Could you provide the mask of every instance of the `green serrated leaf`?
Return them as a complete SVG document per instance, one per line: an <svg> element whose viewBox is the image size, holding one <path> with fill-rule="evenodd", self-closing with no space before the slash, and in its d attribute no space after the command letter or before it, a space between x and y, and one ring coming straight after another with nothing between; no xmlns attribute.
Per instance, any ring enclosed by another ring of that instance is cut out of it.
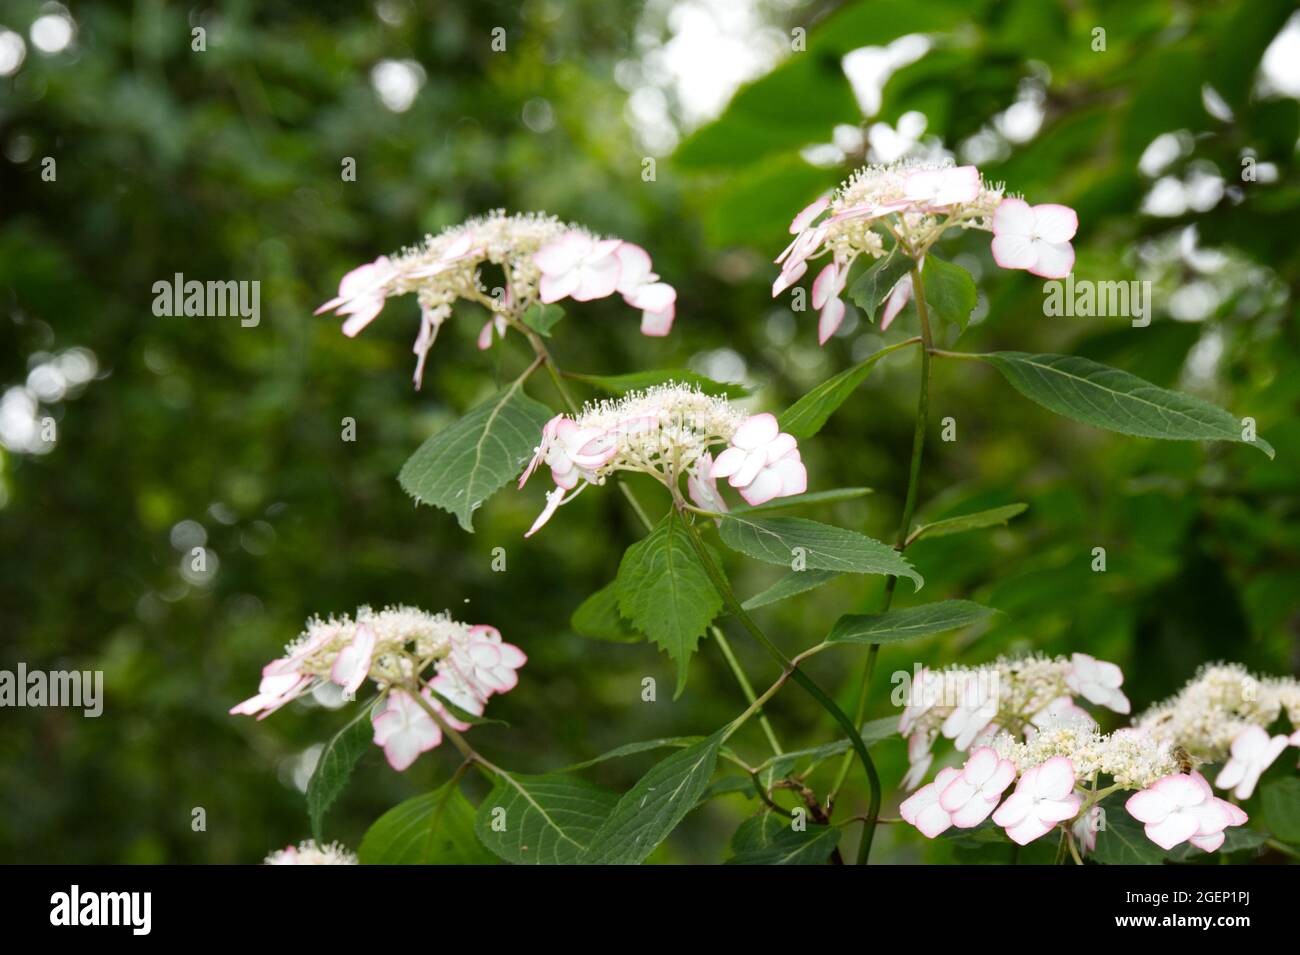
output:
<svg viewBox="0 0 1300 955"><path fill-rule="evenodd" d="M368 865L448 864L453 865L494 864L497 860L479 841L474 832L475 808L460 791L458 781L452 780L434 791L406 800L382 815L367 831L358 849L359 862Z"/></svg>
<svg viewBox="0 0 1300 955"><path fill-rule="evenodd" d="M326 812L347 786L356 763L373 741L373 729L370 722L370 714L376 701L372 699L362 706L359 710L329 742L323 750L306 788L306 798L313 836L318 842L322 842L322 825Z"/></svg>
<svg viewBox="0 0 1300 955"><path fill-rule="evenodd" d="M540 440L541 429L552 416L550 409L522 393L522 382L517 381L430 438L406 462L398 476L402 487L419 502L433 505L455 515L462 529L472 532L472 515L482 502L519 474Z"/></svg>
<svg viewBox="0 0 1300 955"><path fill-rule="evenodd" d="M840 572L821 570L804 570L792 572L770 587L745 601L742 605L745 610L750 610L777 602L821 586L841 576Z"/></svg>
<svg viewBox="0 0 1300 955"><path fill-rule="evenodd" d="M697 387L706 394L734 399L748 396L750 392L742 385L731 383L721 383L686 369L657 369L618 375L591 375L566 372L564 376L612 394L619 395L671 382Z"/></svg>
<svg viewBox="0 0 1300 955"><path fill-rule="evenodd" d="M475 820L475 830L481 843L504 860L518 864L572 864L581 861L595 834L619 800L616 793L576 777L560 773L535 776L512 775L507 778L501 777L479 807Z"/></svg>
<svg viewBox="0 0 1300 955"><path fill-rule="evenodd" d="M523 323L545 337L550 337L550 331L565 315L564 309L555 304L545 304L538 302L528 308L521 317Z"/></svg>
<svg viewBox="0 0 1300 955"><path fill-rule="evenodd" d="M570 772L590 767L611 759L621 758L661 748L686 748L699 742L704 738L699 736L688 737L666 737L630 743L617 747L591 759L565 767L561 772Z"/></svg>
<svg viewBox="0 0 1300 955"><path fill-rule="evenodd" d="M657 764L622 797L591 840L591 847L582 861L591 864L637 864L643 861L671 832L688 812L696 806L714 771L723 736L722 730L682 751L672 754Z"/></svg>
<svg viewBox="0 0 1300 955"><path fill-rule="evenodd" d="M801 831L794 830L791 820L772 812L766 812L744 821L733 836L730 845L733 854L727 863L738 865L819 865L825 863L839 843L840 830L832 826L809 824Z"/></svg>
<svg viewBox="0 0 1300 955"><path fill-rule="evenodd" d="M860 498L873 493L872 488L862 487L847 487L803 494L790 497L775 499L762 505L748 506L736 506L730 513L750 515L782 511L801 506L835 503Z"/></svg>
<svg viewBox="0 0 1300 955"><path fill-rule="evenodd" d="M926 256L921 273L927 305L930 312L944 321L955 325L964 331L977 302L978 294L975 281L968 271L960 266L939 259L931 254Z"/></svg>
<svg viewBox="0 0 1300 955"><path fill-rule="evenodd" d="M753 558L792 568L797 555L802 555L803 567L814 570L906 576L913 581L918 590L923 584L923 578L899 552L885 544L854 531L797 518L752 518L732 513L721 521L720 536L728 546Z"/></svg>
<svg viewBox="0 0 1300 955"><path fill-rule="evenodd" d="M621 643L633 643L642 641L644 636L631 627L618 613L617 586L615 581L593 593L581 603L571 616L571 625L575 633L590 639Z"/></svg>
<svg viewBox="0 0 1300 955"><path fill-rule="evenodd" d="M722 600L689 540L680 515L674 509L641 541L628 548L621 561L616 583L619 611L638 629L664 650L677 665L677 682L675 696L680 696L686 684L690 659L709 624L721 610Z"/></svg>
<svg viewBox="0 0 1300 955"><path fill-rule="evenodd" d="M875 323L877 311L885 298L897 282L913 268L914 261L896 248L890 254L875 261L850 287L848 293L851 300L866 314L868 321Z"/></svg>
<svg viewBox="0 0 1300 955"><path fill-rule="evenodd" d="M1017 503L968 514L949 518L918 526L912 533L909 540L914 541L926 537L938 537L1005 524L1012 518L1028 510L1028 504Z"/></svg>
<svg viewBox="0 0 1300 955"><path fill-rule="evenodd" d="M970 356L994 365L1020 393L1050 410L1072 420L1124 434L1170 440L1221 440L1255 445L1272 459L1275 450L1261 437L1245 442L1240 421L1227 411L1198 398L1155 386L1133 375L1078 356L1013 352L997 352Z"/></svg>
<svg viewBox="0 0 1300 955"><path fill-rule="evenodd" d="M1291 777L1267 783L1261 790L1264 820L1271 832L1282 841L1295 845L1300 845L1300 778Z"/></svg>
<svg viewBox="0 0 1300 955"><path fill-rule="evenodd" d="M966 600L947 600L909 608L869 615L846 615L839 618L827 639L828 643L885 644L961 628L985 620L997 611Z"/></svg>
<svg viewBox="0 0 1300 955"><path fill-rule="evenodd" d="M910 340L882 348L856 365L838 374L816 386L777 417L780 428L801 441L818 433L832 414L839 408L864 381L877 361L889 353L916 343Z"/></svg>

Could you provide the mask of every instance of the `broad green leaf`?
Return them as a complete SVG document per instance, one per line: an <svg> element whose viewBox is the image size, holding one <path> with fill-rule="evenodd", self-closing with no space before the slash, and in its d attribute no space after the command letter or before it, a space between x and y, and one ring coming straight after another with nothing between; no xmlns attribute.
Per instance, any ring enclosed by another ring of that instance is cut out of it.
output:
<svg viewBox="0 0 1300 955"><path fill-rule="evenodd" d="M837 827L809 823L803 831L796 831L792 826L792 820L770 811L744 821L733 836L730 845L733 854L726 863L740 865L823 865L839 843L840 831Z"/></svg>
<svg viewBox="0 0 1300 955"><path fill-rule="evenodd" d="M823 585L841 576L840 572L821 570L804 570L792 572L770 587L745 601L742 605L745 610L750 610L780 601Z"/></svg>
<svg viewBox="0 0 1300 955"><path fill-rule="evenodd" d="M849 288L848 296L866 315L870 322L875 323L877 311L882 305L884 299L898 281L914 267L914 261L896 248L890 254L875 261Z"/></svg>
<svg viewBox="0 0 1300 955"><path fill-rule="evenodd" d="M385 813L369 828L358 848L359 862L370 865L441 864L464 865L494 864L497 860L479 841L474 830L475 808L460 791L458 781L450 781L434 791L407 800Z"/></svg>
<svg viewBox="0 0 1300 955"><path fill-rule="evenodd" d="M628 548L621 561L616 582L619 611L637 628L663 649L677 665L676 696L680 696L686 684L690 659L709 624L721 610L722 600L689 540L680 515L674 509L642 540Z"/></svg>
<svg viewBox="0 0 1300 955"><path fill-rule="evenodd" d="M523 323L545 337L550 337L550 331L566 314L560 306L553 304L545 304L538 302L529 307L522 316Z"/></svg>
<svg viewBox="0 0 1300 955"><path fill-rule="evenodd" d="M1029 505L1022 503L1017 503L968 514L940 520L929 524L920 525L911 533L910 540L917 540L923 537L939 537L999 525L1004 525L1012 518L1026 511Z"/></svg>
<svg viewBox="0 0 1300 955"><path fill-rule="evenodd" d="M923 578L899 552L885 544L854 531L797 518L753 518L732 513L721 520L720 537L729 547L756 559L793 568L798 558L806 569L905 576L912 580L918 590L923 584Z"/></svg>
<svg viewBox="0 0 1300 955"><path fill-rule="evenodd" d="M775 499L765 504L752 506L739 506L732 509L732 513L750 515L780 511L802 506L835 503L859 498L874 493L870 487L847 487L816 492L807 493L791 497Z"/></svg>
<svg viewBox="0 0 1300 955"><path fill-rule="evenodd" d="M944 321L956 325L961 331L965 329L977 302L978 294L974 279L966 269L927 254L921 273L927 305L930 312Z"/></svg>
<svg viewBox="0 0 1300 955"><path fill-rule="evenodd" d="M645 637L632 628L620 615L618 609L616 583L611 583L592 594L581 603L571 616L571 625L574 631L585 638L620 643L632 643L642 641Z"/></svg>
<svg viewBox="0 0 1300 955"><path fill-rule="evenodd" d="M784 778L800 766L805 774L821 762L849 750L850 745L848 740L841 738L819 746L785 753L771 757L758 767L759 773L769 785L773 779ZM899 720L895 715L868 722L862 726L860 735L867 748L882 740L898 736Z"/></svg>
<svg viewBox="0 0 1300 955"><path fill-rule="evenodd" d="M1243 440L1241 421L1228 412L1196 397L1157 387L1131 374L1076 356L1014 352L999 352L971 355L995 366L1022 395L1065 417L1089 425L1130 435L1172 440L1220 440L1252 444L1272 458L1275 450L1259 436L1252 442Z"/></svg>
<svg viewBox="0 0 1300 955"><path fill-rule="evenodd" d="M726 775L712 782L704 791L697 802L698 806L718 796L741 793L751 800L755 798L756 792L750 776Z"/></svg>
<svg viewBox="0 0 1300 955"><path fill-rule="evenodd" d="M621 758L661 748L686 748L699 742L704 738L699 736L688 737L666 737L630 743L617 747L591 759L565 767L561 772L571 772L590 767L612 759Z"/></svg>
<svg viewBox="0 0 1300 955"><path fill-rule="evenodd" d="M401 486L419 502L433 505L454 514L463 530L473 532L472 515L484 500L518 475L539 442L542 428L553 415L549 408L523 394L521 382L515 382L424 442L403 466L399 476Z"/></svg>
<svg viewBox="0 0 1300 955"><path fill-rule="evenodd" d="M969 601L959 600L948 600L873 615L846 615L839 618L827 639L830 643L886 644L960 628L985 620L997 611Z"/></svg>
<svg viewBox="0 0 1300 955"><path fill-rule="evenodd" d="M482 844L508 862L519 864L571 864L581 861L595 834L619 800L616 793L576 777L560 773L535 776L513 775L500 779L479 807L475 821L475 830Z"/></svg>
<svg viewBox="0 0 1300 955"><path fill-rule="evenodd" d="M671 382L684 385L697 387L706 394L734 399L748 396L749 392L744 386L733 383L720 383L686 369L659 369L607 376L582 374L566 372L565 377L582 382L592 387L612 394L619 395Z"/></svg>
<svg viewBox="0 0 1300 955"><path fill-rule="evenodd" d="M1300 845L1300 778L1291 777L1268 783L1261 790L1264 820L1271 832L1278 838L1290 844Z"/></svg>
<svg viewBox="0 0 1300 955"><path fill-rule="evenodd" d="M372 743L374 733L369 716L376 700L369 700L327 744L308 783L306 797L313 835L318 842L322 841L322 822L327 811L346 787L356 763Z"/></svg>
<svg viewBox="0 0 1300 955"><path fill-rule="evenodd" d="M817 385L778 416L780 429L801 440L808 438L818 433L832 414L845 402L866 378L878 360L891 352L915 342L902 342L883 348L856 365Z"/></svg>
<svg viewBox="0 0 1300 955"><path fill-rule="evenodd" d="M696 806L714 771L722 740L722 730L688 748L673 754L657 764L622 797L591 840L591 848L582 861L591 864L639 864L671 833L685 815Z"/></svg>
<svg viewBox="0 0 1300 955"><path fill-rule="evenodd" d="M1110 800L1106 807L1104 828L1097 832L1096 848L1088 855L1093 861L1110 865L1158 865L1164 862L1164 851L1146 836L1143 825L1133 818L1123 807L1122 801Z"/></svg>

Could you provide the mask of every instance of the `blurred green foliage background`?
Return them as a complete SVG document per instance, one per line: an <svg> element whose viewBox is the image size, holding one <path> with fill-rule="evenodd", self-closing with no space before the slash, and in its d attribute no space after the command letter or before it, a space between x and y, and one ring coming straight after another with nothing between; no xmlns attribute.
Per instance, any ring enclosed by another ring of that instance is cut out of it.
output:
<svg viewBox="0 0 1300 955"><path fill-rule="evenodd" d="M0 711L0 860L39 862L249 862L308 833L301 790L317 749L346 716L299 704L262 723L226 715L308 616L400 601L494 625L531 656L518 689L491 706L511 726L475 728L472 739L500 765L534 773L637 739L710 732L744 707L715 647L703 642L684 697L671 701L672 665L650 645L593 643L571 632L569 613L613 575L620 554L641 532L618 493L591 491L526 543L542 490L504 491L481 508L471 537L444 512L412 506L394 476L417 445L523 367L522 342L476 351L482 316L466 305L436 343L421 393L410 388L416 303L399 299L356 341L312 313L347 269L479 211L543 209L644 245L681 296L673 336L647 340L618 300L572 306L553 346L565 368L606 374L681 365L757 388L757 405L774 411L883 343L875 328L854 319L822 350L814 317L768 295L790 216L866 158L925 122L915 153L945 147L1033 202L1063 202L1079 209L1078 278L1152 280L1155 318L1144 330L1114 318L1045 318L1039 280L993 268L985 234L949 240L946 253L977 273L982 301L958 348L1077 352L1251 416L1279 452L1273 462L1249 448L1133 440L1073 425L1021 399L989 368L939 363L931 414L956 418L958 440L942 444L933 425L922 478L921 520L1023 499L1031 509L1005 530L921 542L910 555L928 581L921 600L968 596L1006 612L988 631L884 649L868 716L888 716L891 672L1017 652L1086 652L1121 663L1137 709L1173 692L1204 661L1229 658L1275 674L1300 668L1300 263L1297 99L1260 87L1259 61L1294 9L1289 2L1194 3L1153 0L802 3L609 2L158 3L72 5L75 34L60 52L37 50L27 31L49 4L5 0L0 25L24 37L25 59L0 80L0 372L7 448L0 449L0 667L103 669L107 702L99 720L65 709ZM809 515L890 539L899 516L914 414L917 361L909 351L886 361L804 451L814 489L870 484L875 494ZM680 45L712 8L756 31L743 50L785 49L716 119L693 131L701 58L725 74L728 44ZM455 755L440 749L399 776L373 750L325 829L353 847L379 812L446 779ZM152 284L179 271L188 278L260 280L262 321L154 317ZM872 607L882 582L847 579L760 612L769 633L792 653L818 641L840 613ZM754 801L732 794L691 815L654 860L715 861ZM844 73L845 55L927 35L920 57L894 63L870 117ZM826 741L836 732L806 697L787 689L769 710L788 746ZM889 825L876 837L880 862L946 858L951 850ZM812 673L851 710L859 661L850 652L818 656ZM756 593L781 572L728 556L739 592ZM603 763L592 777L625 790L653 758ZM901 740L875 748L888 791L906 765ZM738 630L733 641L759 686L776 673ZM46 414L57 419L57 443L23 447L23 428ZM195 544L211 555L206 574L181 572ZM736 744L758 758L764 742L751 724ZM659 680L658 702L640 701L645 676ZM1096 546L1107 548L1107 573L1089 569ZM506 548L508 571L491 572L494 547ZM559 407L541 375L530 392ZM356 443L341 441L344 417L356 419ZM191 831L193 808L206 809L207 831ZM794 29L807 30L805 51L789 51ZM57 180L42 180L43 157L57 160ZM206 29L206 51L191 49L193 27ZM344 157L356 159L356 182L340 177ZM906 315L886 337L910 335Z"/></svg>

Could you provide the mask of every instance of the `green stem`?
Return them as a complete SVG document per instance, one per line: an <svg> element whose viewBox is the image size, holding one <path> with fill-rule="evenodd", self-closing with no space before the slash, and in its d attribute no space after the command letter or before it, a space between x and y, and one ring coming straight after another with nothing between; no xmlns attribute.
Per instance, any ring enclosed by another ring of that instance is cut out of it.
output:
<svg viewBox="0 0 1300 955"><path fill-rule="evenodd" d="M543 340L535 332L520 324L519 329L526 335L537 357L529 371L535 368L538 362L544 363L555 385L571 414L578 415L579 408L563 380L562 372ZM710 628L716 643L747 701L752 705L755 701L755 691L734 654L724 634L717 626ZM646 530L651 531L654 525L632 490L620 477L618 483L619 488ZM760 725L773 751L778 755L784 752L767 715L759 714Z"/></svg>
<svg viewBox="0 0 1300 955"><path fill-rule="evenodd" d="M919 268L912 268L911 275L921 334L921 376L907 488L898 531L895 540L895 548L901 552L905 549L919 494L919 482L928 417L931 376L932 337L925 294ZM865 864L868 859L882 798L878 779L870 791L868 812L858 850L858 864ZM870 683L879 653L879 643L869 647L860 682L854 719L859 726L864 720L869 698ZM831 794L832 803L847 776L855 753L849 752L842 761ZM879 612L887 612L892 602L898 579L895 575L886 581L882 604Z"/></svg>
<svg viewBox="0 0 1300 955"><path fill-rule="evenodd" d="M688 539L727 608L741 623L749 633L784 668L783 676L765 696L775 691L786 678L793 679L827 711L843 729L852 747L862 761L870 784L878 791L879 779L873 763L857 727L834 701L777 646L766 635L751 618L736 596L720 567L715 562L702 540L696 527L682 515L682 520ZM761 705L761 700L752 705L751 709Z"/></svg>

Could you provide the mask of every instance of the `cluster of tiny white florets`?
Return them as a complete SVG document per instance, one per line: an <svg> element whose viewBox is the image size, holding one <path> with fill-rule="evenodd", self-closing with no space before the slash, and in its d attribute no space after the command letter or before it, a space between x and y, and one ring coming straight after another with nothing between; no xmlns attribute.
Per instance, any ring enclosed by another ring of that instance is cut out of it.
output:
<svg viewBox="0 0 1300 955"><path fill-rule="evenodd" d="M424 315L435 329L450 317L453 304L459 298L475 300L495 311L509 311L536 301L541 273L533 258L542 247L571 231L587 231L565 223L554 216L538 213L507 214L504 210L497 210L447 228L437 235L427 235L422 244L405 249L391 259L396 269L391 295L415 293ZM482 286L478 267L485 261L502 267L507 285L499 296ZM464 254L472 245L473 253Z"/></svg>
<svg viewBox="0 0 1300 955"><path fill-rule="evenodd" d="M1066 681L1073 668L1070 658L1032 655L1023 657L1001 657L991 663L973 667L951 666L939 671L928 670L923 673L920 686L913 688L912 693L919 706L912 710L916 717L907 723L906 731L936 732L956 711L963 708L986 715L987 721L1013 732L1018 732L1053 702L1072 693Z"/></svg>
<svg viewBox="0 0 1300 955"><path fill-rule="evenodd" d="M350 615L310 618L301 634L285 647L285 657L300 658L298 672L328 679L340 652L355 642L359 627L367 627L376 637L370 664L370 677L382 686L401 682L422 671L431 663L446 657L454 645L467 639L471 627L452 618L447 612L431 613L414 607L398 605L375 611L366 605L358 608L355 618Z"/></svg>
<svg viewBox="0 0 1300 955"><path fill-rule="evenodd" d="M861 252L878 258L884 251L882 235L875 227L880 220L867 217L852 217L836 221L836 216L865 208L886 208L905 201L907 179L916 173L939 172L953 168L953 163L912 160L903 160L889 164L868 165L858 169L831 196L826 243L837 260L850 261ZM991 230L993 214L1004 197L1004 184L988 184L980 177L978 191L973 198L936 208L913 202L900 209L893 226L910 248L916 250L927 248L948 228Z"/></svg>
<svg viewBox="0 0 1300 955"><path fill-rule="evenodd" d="M587 404L574 421L579 428L599 431L611 437L617 450L609 460L594 470L596 484L603 484L607 476L618 471L637 471L654 475L671 484L676 475L689 472L712 446L728 443L746 416L732 406L726 398L708 395L693 386L669 382L643 391L630 392L620 398Z"/></svg>
<svg viewBox="0 0 1300 955"><path fill-rule="evenodd" d="M314 841L310 840L301 843L296 847L292 845L269 854L263 862L267 865L358 865L358 860L356 855L337 842L321 846Z"/></svg>
<svg viewBox="0 0 1300 955"><path fill-rule="evenodd" d="M1023 741L1007 733L1000 733L990 744L999 757L1010 760L1020 775L1058 756L1070 758L1077 780L1093 779L1099 774L1111 776L1116 784L1129 789L1144 789L1165 776L1180 772L1180 765L1171 745L1134 729L1122 729L1110 734L1101 734L1094 723L1079 719L1063 718L1033 732Z"/></svg>
<svg viewBox="0 0 1300 955"><path fill-rule="evenodd" d="M1267 729L1285 712L1293 727L1300 727L1300 683L1294 677L1255 677L1240 663L1220 663L1206 666L1176 695L1150 708L1137 718L1134 725L1154 738L1185 748L1192 755L1206 762L1218 762L1228 755L1231 744L1241 731L1251 726Z"/></svg>

